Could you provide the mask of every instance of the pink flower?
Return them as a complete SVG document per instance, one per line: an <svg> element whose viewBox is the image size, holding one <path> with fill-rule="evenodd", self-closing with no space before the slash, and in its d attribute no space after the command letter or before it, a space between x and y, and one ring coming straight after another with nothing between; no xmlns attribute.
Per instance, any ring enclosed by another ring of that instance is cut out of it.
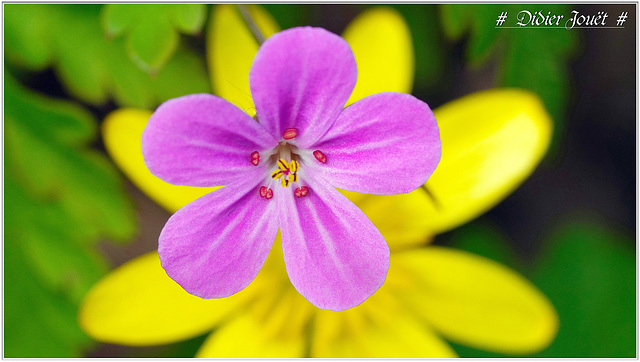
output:
<svg viewBox="0 0 640 362"><path fill-rule="evenodd" d="M142 149L145 161L152 173L169 183L192 186L225 186L183 207L169 219L159 238L159 253L162 265L168 275L190 293L203 298L219 298L231 295L245 288L259 272L280 229L287 272L295 289L318 308L342 311L362 303L384 283L389 266L389 248L380 233L361 211L335 188L374 194L407 193L424 184L439 162L441 148L437 123L428 105L410 95L390 92L371 95L343 109L355 85L357 72L354 56L346 40L323 29L306 27L286 30L270 37L257 52L250 73L250 87L257 114L255 119L225 100L209 94L190 95L168 101L160 106L152 116L142 136Z"/></svg>

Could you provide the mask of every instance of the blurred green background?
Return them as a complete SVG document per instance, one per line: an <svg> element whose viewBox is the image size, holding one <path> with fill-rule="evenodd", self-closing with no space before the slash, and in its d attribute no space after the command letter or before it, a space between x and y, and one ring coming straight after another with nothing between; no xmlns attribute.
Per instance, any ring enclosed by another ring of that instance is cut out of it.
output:
<svg viewBox="0 0 640 362"><path fill-rule="evenodd" d="M169 346L137 348L93 343L77 325L77 308L86 290L110 269L157 247L157 237L169 214L129 183L109 160L99 134L99 124L107 113L124 105L153 109L164 100L190 93L211 92L205 62L205 30L212 5L128 5L126 11L107 5L42 5L4 4L4 204L4 357L193 357L204 337ZM436 238L435 243L473 252L503 262L528 278L554 303L560 318L560 331L551 346L531 357L636 357L636 120L636 5L506 5L446 5L391 5L405 17L413 37L417 70L413 94L434 108L469 93L494 87L513 86L532 90L541 97L555 122L553 145L542 164L520 188L491 211L472 222ZM535 11L569 14L573 8L587 14L606 10L611 19L626 10L630 15L622 29L495 29L496 15L503 11L514 13L525 8ZM264 6L283 28L304 25L320 26L339 34L358 13L374 5L272 5ZM455 345L456 352L463 357L507 357ZM132 19L141 23L131 30Z"/></svg>

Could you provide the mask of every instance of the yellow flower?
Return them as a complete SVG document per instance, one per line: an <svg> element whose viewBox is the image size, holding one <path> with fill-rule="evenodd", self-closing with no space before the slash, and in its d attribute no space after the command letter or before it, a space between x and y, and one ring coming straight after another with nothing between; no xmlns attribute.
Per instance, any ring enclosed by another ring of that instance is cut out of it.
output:
<svg viewBox="0 0 640 362"><path fill-rule="evenodd" d="M190 295L166 275L155 252L138 257L117 269L94 286L85 299L80 312L80 322L86 333L103 342L140 346L177 342L215 329L197 352L199 357L454 357L455 353L444 339L490 351L518 354L536 352L549 344L557 332L557 316L550 302L530 282L502 265L468 253L437 246L422 247L433 236L475 218L503 199L531 173L548 147L552 124L538 97L526 91L507 89L483 91L457 100L435 110L442 138L442 161L426 185L438 202L437 206L422 188L406 195L376 196L345 192L379 228L392 249L391 264L386 283L364 303L341 313L317 309L296 292L286 276L281 249L275 244L259 275L246 289L228 298L207 300ZM373 8L358 16L343 33L355 53L359 71L358 83L350 102L380 91L411 92L413 61L411 37L402 17L389 8ZM208 37L209 62L215 91L251 114L252 106L248 88L248 70L258 46L232 6L219 5L212 16ZM140 136L151 111L124 109L110 113L103 125L105 145L114 160L134 183L165 208L173 211L211 190L168 185L151 174L144 165L140 149ZM260 7L248 7L263 32L269 36L278 30L274 21Z"/></svg>

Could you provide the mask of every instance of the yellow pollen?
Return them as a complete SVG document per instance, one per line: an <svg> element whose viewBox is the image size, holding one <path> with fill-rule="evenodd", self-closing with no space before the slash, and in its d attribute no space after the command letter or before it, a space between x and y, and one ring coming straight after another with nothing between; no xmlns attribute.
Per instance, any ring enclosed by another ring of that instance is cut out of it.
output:
<svg viewBox="0 0 640 362"><path fill-rule="evenodd" d="M281 158L278 162L278 164L279 168L283 171L285 171L289 170L289 163L285 160Z"/></svg>
<svg viewBox="0 0 640 362"><path fill-rule="evenodd" d="M298 180L297 172L300 167L299 162L293 160L289 162L282 158L277 161L278 166L279 167L272 172L271 176L274 180L279 179L281 180L281 187L287 187L293 182L297 182Z"/></svg>
<svg viewBox="0 0 640 362"><path fill-rule="evenodd" d="M297 161L293 160L290 162L289 169L290 171L295 173L298 169L299 167L299 163Z"/></svg>
<svg viewBox="0 0 640 362"><path fill-rule="evenodd" d="M284 173L279 169L277 169L273 172L272 172L271 176L273 179L277 179L281 177Z"/></svg>

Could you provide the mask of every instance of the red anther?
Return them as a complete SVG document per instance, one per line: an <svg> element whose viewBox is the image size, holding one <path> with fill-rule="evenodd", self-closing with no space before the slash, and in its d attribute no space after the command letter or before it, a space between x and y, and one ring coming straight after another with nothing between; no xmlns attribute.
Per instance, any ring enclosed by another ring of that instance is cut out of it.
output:
<svg viewBox="0 0 640 362"><path fill-rule="evenodd" d="M289 128L284 131L283 136L284 139L287 140L295 138L297 135L297 129L293 128Z"/></svg>
<svg viewBox="0 0 640 362"><path fill-rule="evenodd" d="M266 186L262 186L259 191L260 192L260 196L262 197L266 197L267 192L268 188Z"/></svg>
<svg viewBox="0 0 640 362"><path fill-rule="evenodd" d="M323 163L325 163L327 162L327 158L325 154L319 150L317 150L313 152L313 154L317 160Z"/></svg>
<svg viewBox="0 0 640 362"><path fill-rule="evenodd" d="M303 197L308 195L309 193L309 188L306 186L302 186L301 188L300 186L301 196L303 196Z"/></svg>
<svg viewBox="0 0 640 362"><path fill-rule="evenodd" d="M260 156L258 152L259 151L253 151L255 152L251 153L251 163L256 166L258 165L260 160Z"/></svg>
<svg viewBox="0 0 640 362"><path fill-rule="evenodd" d="M309 194L309 190L307 186L303 186L295 189L294 194L298 198L306 196Z"/></svg>
<svg viewBox="0 0 640 362"><path fill-rule="evenodd" d="M273 190L272 190L269 188L267 188L265 198L267 199L271 199L273 196Z"/></svg>

